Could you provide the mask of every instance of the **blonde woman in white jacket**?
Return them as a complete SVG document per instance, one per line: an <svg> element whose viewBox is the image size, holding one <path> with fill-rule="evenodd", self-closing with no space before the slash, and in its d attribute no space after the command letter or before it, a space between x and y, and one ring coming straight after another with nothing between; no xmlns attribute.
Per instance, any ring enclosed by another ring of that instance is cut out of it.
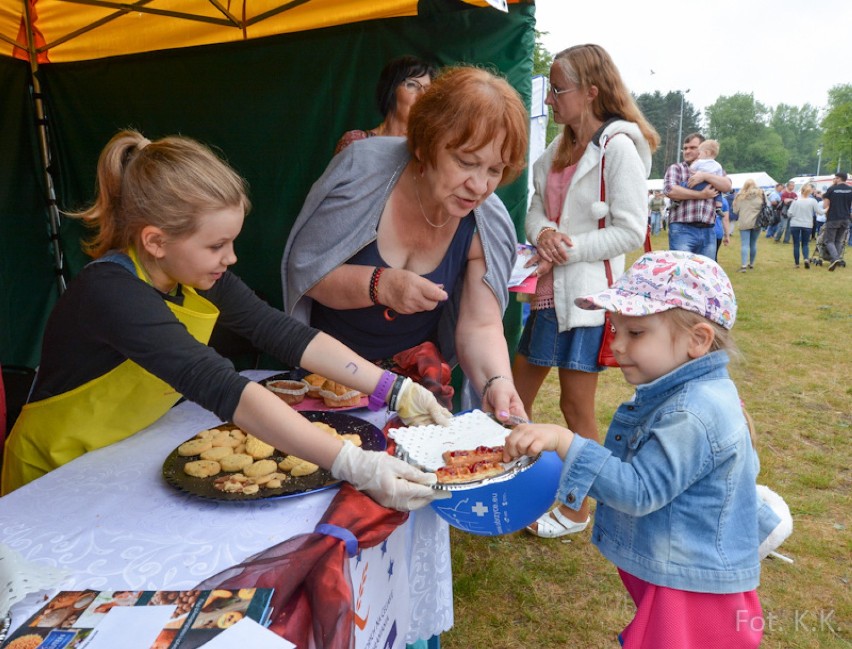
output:
<svg viewBox="0 0 852 649"><path fill-rule="evenodd" d="M813 198L814 186L810 183L806 183L800 190L801 197L797 200L792 202L788 210L789 225L793 241L794 268L798 270L801 251L805 269L810 269L809 250L809 244L815 216L826 214L822 204Z"/></svg>
<svg viewBox="0 0 852 649"><path fill-rule="evenodd" d="M517 390L531 419L534 399L552 367L558 368L560 384L560 406L568 427L579 435L599 441L594 407L599 367L597 357L603 334L603 312L582 310L574 305L574 298L606 289L607 283L604 260L609 260L614 281L623 273L625 253L642 246L647 227L647 178L659 137L641 113L608 54L599 45L574 46L557 54L550 70L550 89L545 102L553 109L554 120L566 127L533 166L534 194L525 224L526 238L537 246L539 283L513 365L513 374ZM582 531L589 522L589 505L585 501L578 512L559 505L527 528L532 533L548 539ZM601 154L605 154L605 203L600 198ZM599 218L605 217L605 228L598 229Z"/></svg>

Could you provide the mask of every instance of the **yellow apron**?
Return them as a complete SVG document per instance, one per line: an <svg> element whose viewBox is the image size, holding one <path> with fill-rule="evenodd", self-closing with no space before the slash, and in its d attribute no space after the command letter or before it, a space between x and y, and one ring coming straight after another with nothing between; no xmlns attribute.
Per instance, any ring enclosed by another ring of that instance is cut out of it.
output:
<svg viewBox="0 0 852 649"><path fill-rule="evenodd" d="M168 411L182 397L173 388L132 361L128 359L106 374L65 393L25 405L11 432L6 444L2 472L2 488L0 492L4 495L89 451L109 445L126 438L151 424ZM194 338L204 344L208 342L219 312L216 307L189 287L184 286L184 304L180 306L167 301L167 305ZM132 249L129 254L135 265L137 276L146 277Z"/></svg>

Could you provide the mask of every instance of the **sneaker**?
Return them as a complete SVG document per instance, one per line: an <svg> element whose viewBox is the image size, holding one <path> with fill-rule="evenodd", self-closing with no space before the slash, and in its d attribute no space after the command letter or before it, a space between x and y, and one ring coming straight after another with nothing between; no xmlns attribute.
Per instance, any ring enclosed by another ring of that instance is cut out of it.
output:
<svg viewBox="0 0 852 649"><path fill-rule="evenodd" d="M747 272L747 267L745 266L741 266L738 270L738 272L744 273Z"/></svg>
<svg viewBox="0 0 852 649"><path fill-rule="evenodd" d="M751 264L748 264L747 268L749 269L753 269L755 267Z"/></svg>
<svg viewBox="0 0 852 649"><path fill-rule="evenodd" d="M799 264L795 264L794 268L797 270L801 269Z"/></svg>
<svg viewBox="0 0 852 649"><path fill-rule="evenodd" d="M808 260L805 260L804 263L804 268L806 269L810 269L810 264Z"/></svg>
<svg viewBox="0 0 852 649"><path fill-rule="evenodd" d="M829 266L828 269L829 271L833 271L839 266L841 261L840 259L835 259L837 260L832 261Z"/></svg>

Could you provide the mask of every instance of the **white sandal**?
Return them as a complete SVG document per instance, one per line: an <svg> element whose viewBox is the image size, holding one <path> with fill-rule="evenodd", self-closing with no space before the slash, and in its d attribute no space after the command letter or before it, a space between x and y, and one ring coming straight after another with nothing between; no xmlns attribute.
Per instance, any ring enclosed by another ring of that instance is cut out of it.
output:
<svg viewBox="0 0 852 649"><path fill-rule="evenodd" d="M584 531L589 523L591 518L589 516L584 522L574 522L561 513L558 506L539 517L535 523L536 527L534 529L532 524L527 526L526 530L532 534L542 538L556 538Z"/></svg>

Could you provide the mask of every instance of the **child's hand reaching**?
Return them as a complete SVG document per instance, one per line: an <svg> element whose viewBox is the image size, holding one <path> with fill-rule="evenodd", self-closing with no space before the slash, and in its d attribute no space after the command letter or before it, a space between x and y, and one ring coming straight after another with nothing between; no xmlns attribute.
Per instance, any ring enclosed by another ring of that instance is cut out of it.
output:
<svg viewBox="0 0 852 649"><path fill-rule="evenodd" d="M549 424L522 424L515 427L507 437L504 444L504 461L508 461L523 455L534 457L543 451L556 451L560 458L564 459L573 440L574 433L568 429L561 426Z"/></svg>

